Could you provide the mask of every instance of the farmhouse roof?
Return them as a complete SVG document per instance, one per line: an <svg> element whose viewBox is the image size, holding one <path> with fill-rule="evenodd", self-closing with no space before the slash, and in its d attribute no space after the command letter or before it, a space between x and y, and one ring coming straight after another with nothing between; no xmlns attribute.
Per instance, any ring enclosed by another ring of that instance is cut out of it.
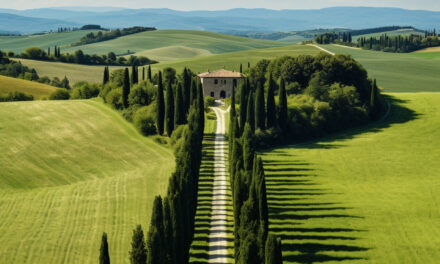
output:
<svg viewBox="0 0 440 264"><path fill-rule="evenodd" d="M247 77L243 74L238 72L236 72L223 69L218 70L213 72L208 71L197 75L199 76L197 77L204 78L243 78Z"/></svg>

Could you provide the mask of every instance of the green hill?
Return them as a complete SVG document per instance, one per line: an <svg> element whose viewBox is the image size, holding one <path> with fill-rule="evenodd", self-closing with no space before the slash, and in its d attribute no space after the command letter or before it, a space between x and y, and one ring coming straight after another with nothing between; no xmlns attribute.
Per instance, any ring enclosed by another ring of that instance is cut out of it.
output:
<svg viewBox="0 0 440 264"><path fill-rule="evenodd" d="M366 68L370 77L377 78L378 84L388 92L423 92L440 91L440 83L438 74L440 71L440 57L433 55L424 56L419 53L391 53L374 51L357 49L336 45L323 45L322 47L332 52L339 53L350 54Z"/></svg>
<svg viewBox="0 0 440 264"><path fill-rule="evenodd" d="M440 187L438 183L440 152L440 93L403 93L390 95L394 104L388 117L384 120L369 127L351 131L311 143L272 149L264 153L271 232L278 234L283 240L283 253L284 263L316 263L320 262L369 263L437 263L440 256L438 249L440 228L436 219L440 217L439 197Z"/></svg>
<svg viewBox="0 0 440 264"><path fill-rule="evenodd" d="M0 154L0 263L97 263L102 232L107 232L109 236L110 254L113 263L129 263L128 253L130 246L132 231L136 224L142 224L145 232L148 225L155 195L164 194L168 185L168 180L174 166L174 158L171 151L159 146L150 139L143 137L117 113L101 103L94 101L36 101L30 102L0 103L0 143L2 147Z"/></svg>
<svg viewBox="0 0 440 264"><path fill-rule="evenodd" d="M89 54L105 54L112 52L119 54L127 54L128 51L136 53L133 55L141 55L148 56L153 59L164 61L165 60L172 60L178 58L188 58L200 55L218 54L228 52L284 46L285 44L274 41L252 39L243 37L200 31L174 30L160 30L156 31L144 32L130 35L107 41L85 45L72 47L64 50L72 52L78 49L80 49ZM177 56L171 55L163 56L164 51L163 48L169 48L165 51L178 55Z"/></svg>
<svg viewBox="0 0 440 264"><path fill-rule="evenodd" d="M78 31L67 32L57 33L53 33L34 35L12 36L0 36L0 49L3 51L12 51L15 53L19 53L23 52L26 48L31 47L39 47L45 50L49 47L53 48L56 45L60 47L65 47L69 45L74 42L79 41L80 38L91 32L97 32L92 30L80 30Z"/></svg>
<svg viewBox="0 0 440 264"><path fill-rule="evenodd" d="M43 97L47 97L57 89L55 87L44 84L39 83L5 76L0 75L0 94L4 94L17 91L22 92L33 95L35 99L39 99Z"/></svg>
<svg viewBox="0 0 440 264"><path fill-rule="evenodd" d="M353 36L353 42L357 41L358 38L363 37L369 38L372 37L380 37L380 36L385 34L389 36L395 36L400 35L407 36L412 34L419 35L424 35L424 32L422 32L419 30L414 29L410 28L404 29L406 28L402 29L394 30L390 31L386 31L377 33L365 34L361 35Z"/></svg>

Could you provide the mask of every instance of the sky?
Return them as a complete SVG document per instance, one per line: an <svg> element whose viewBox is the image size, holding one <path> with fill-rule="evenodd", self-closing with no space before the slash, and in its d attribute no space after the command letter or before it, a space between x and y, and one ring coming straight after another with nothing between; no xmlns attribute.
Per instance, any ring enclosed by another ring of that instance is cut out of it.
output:
<svg viewBox="0 0 440 264"><path fill-rule="evenodd" d="M109 6L131 8L135 9L140 8L168 8L178 10L222 10L234 8L258 8L281 9L315 9L338 6L362 6L385 7L396 7L408 9L414 9L440 11L440 0L307 0L309 1L301 0L163 0L159 1L155 0L11 0L0 0L0 8L23 9L66 6Z"/></svg>

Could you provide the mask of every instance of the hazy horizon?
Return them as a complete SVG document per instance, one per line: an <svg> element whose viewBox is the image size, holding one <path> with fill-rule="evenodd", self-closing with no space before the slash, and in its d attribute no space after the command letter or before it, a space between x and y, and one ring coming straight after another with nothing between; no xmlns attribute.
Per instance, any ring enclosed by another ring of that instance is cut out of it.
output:
<svg viewBox="0 0 440 264"><path fill-rule="evenodd" d="M91 1L87 0L67 0L63 1L59 0L17 0L13 2L5 0L0 0L0 8L22 10L42 8L84 8L84 9L97 7L114 8L140 9L147 8L167 8L175 10L187 11L208 10L225 10L237 8L246 8L250 9L261 8L277 10L289 9L293 10L304 9L319 9L333 7L379 7L400 8L412 10L417 10L440 11L440 1L436 0L421 0L416 2L411 0L389 0L383 1L373 0L369 1L361 0L319 0L307 3L297 0L272 0L271 2L260 0L247 0L241 1L225 0L222 2L197 0L185 1L171 0L159 2L155 1L129 0L122 1L120 0L110 0L106 1L102 0Z"/></svg>

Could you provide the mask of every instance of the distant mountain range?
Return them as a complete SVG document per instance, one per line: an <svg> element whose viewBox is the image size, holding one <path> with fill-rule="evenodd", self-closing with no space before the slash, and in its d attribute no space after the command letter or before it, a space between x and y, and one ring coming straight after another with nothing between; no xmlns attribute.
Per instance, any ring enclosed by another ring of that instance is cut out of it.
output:
<svg viewBox="0 0 440 264"><path fill-rule="evenodd" d="M338 7L313 10L280 10L258 9L234 9L222 11L179 11L168 9L127 9L107 7L98 8L76 7L68 7L66 8L49 8L25 10L0 9L0 32L9 32L32 33L43 31L55 30L59 27L75 27L87 24L98 24L106 28L117 28L135 26L153 26L159 29L189 29L202 30L226 33L255 32L284 32L320 28L346 28L357 29L396 25L403 26L413 26L420 29L427 29L440 28L440 12L416 10L408 10L396 8L348 7Z"/></svg>

